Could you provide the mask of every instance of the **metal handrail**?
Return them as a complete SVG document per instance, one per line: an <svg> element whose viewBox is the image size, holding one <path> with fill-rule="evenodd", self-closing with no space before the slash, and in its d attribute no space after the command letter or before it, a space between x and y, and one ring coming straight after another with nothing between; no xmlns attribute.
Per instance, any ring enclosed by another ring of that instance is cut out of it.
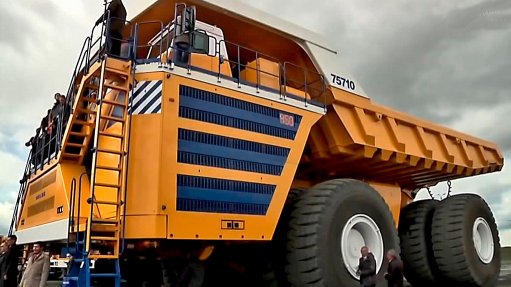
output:
<svg viewBox="0 0 511 287"><path fill-rule="evenodd" d="M70 235L74 229L74 212L75 206L76 186L76 178L73 177L71 183L69 204L70 206L68 214L68 234L66 246L69 254Z"/></svg>
<svg viewBox="0 0 511 287"><path fill-rule="evenodd" d="M314 71L308 69L290 62L285 61L283 65L284 71L283 86L284 84L284 96L286 96L288 83L294 83L298 85L296 88L304 92L304 100L305 104L309 103L307 99L307 95L310 96L311 101L318 98L323 96L325 101L323 102L324 108L326 104L326 93L325 95L326 87L325 80L323 75ZM303 71L303 81L299 80L289 79L287 75L288 66L291 66L299 70ZM312 75L316 76L310 83L308 80L308 75ZM320 88L313 87L317 82L320 86ZM289 85L291 87L293 86ZM318 93L318 95L315 94Z"/></svg>
<svg viewBox="0 0 511 287"><path fill-rule="evenodd" d="M126 164L123 169L124 173L124 192L123 211L122 220L123 224L122 231L122 237L121 248L120 253L123 254L125 247L125 241L126 219L127 203L128 183L128 179L129 161L131 141L130 140L132 128L133 96L129 96L129 102L128 106L130 107L128 110L129 122L127 138L126 158L125 159ZM133 82L131 88L131 94L133 95L135 91L135 81L136 61L133 61L132 74L132 78Z"/></svg>
<svg viewBox="0 0 511 287"><path fill-rule="evenodd" d="M87 174L84 171L81 175L80 173L79 181L78 190L79 188L78 197L78 210L77 214L78 222L78 227L76 231L76 235L77 241L78 242L77 246L80 246L79 242L80 240L79 236L80 232L80 225L81 205L81 201L83 177L83 176ZM84 234L84 241L83 246L85 246L85 243L86 237ZM85 254L85 250L81 250L82 254ZM78 247L76 252L80 251Z"/></svg>
<svg viewBox="0 0 511 287"><path fill-rule="evenodd" d="M135 30L133 48L133 57L135 61L134 60L135 63L138 59L137 52L139 47L140 48L151 47L156 46L149 43L141 45L139 44L138 39L140 26L154 24L160 24L160 35L159 52L160 62L163 63L163 60L161 56L163 52L163 34L165 29L164 25L162 21L144 21L142 22L137 22L135 26ZM167 41L168 43L168 38Z"/></svg>

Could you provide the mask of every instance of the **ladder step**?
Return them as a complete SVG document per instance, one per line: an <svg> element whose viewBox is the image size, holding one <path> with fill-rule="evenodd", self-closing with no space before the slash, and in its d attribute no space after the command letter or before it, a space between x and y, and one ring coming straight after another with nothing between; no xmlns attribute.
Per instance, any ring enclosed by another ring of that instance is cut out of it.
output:
<svg viewBox="0 0 511 287"><path fill-rule="evenodd" d="M115 171L121 171L121 168L117 167L107 166L98 165L97 164L96 169L108 170Z"/></svg>
<svg viewBox="0 0 511 287"><path fill-rule="evenodd" d="M96 103L97 101L97 99L96 98L88 97L84 97L86 96L82 97L81 96L80 101L85 102L91 102Z"/></svg>
<svg viewBox="0 0 511 287"><path fill-rule="evenodd" d="M126 104L121 102L115 101L104 99L101 101L103 102L101 103L114 105L122 107L126 107Z"/></svg>
<svg viewBox="0 0 511 287"><path fill-rule="evenodd" d="M120 229L118 227L114 225L108 224L95 223L94 225L93 223L91 230L94 232L116 232Z"/></svg>
<svg viewBox="0 0 511 287"><path fill-rule="evenodd" d="M107 219L97 218L93 218L92 221L92 223L110 224L119 224L119 221L116 219Z"/></svg>
<svg viewBox="0 0 511 287"><path fill-rule="evenodd" d="M127 91L129 87L123 86L118 86L106 83L104 83L103 86L110 89L114 90L123 91Z"/></svg>
<svg viewBox="0 0 511 287"><path fill-rule="evenodd" d="M91 236L91 240L104 241L117 241L118 239L119 238L115 237L99 236Z"/></svg>
<svg viewBox="0 0 511 287"><path fill-rule="evenodd" d="M126 121L122 118L115 117L109 116L102 116L104 115L100 116L100 119L103 119L113 121L120 122L124 122Z"/></svg>
<svg viewBox="0 0 511 287"><path fill-rule="evenodd" d="M83 85L85 88L90 88L88 89L97 90L95 91L99 90L99 86L97 85L87 83Z"/></svg>
<svg viewBox="0 0 511 287"><path fill-rule="evenodd" d="M102 149L98 148L97 151L97 152L106 153L121 155L125 154L123 153L125 152L116 150L108 149Z"/></svg>
<svg viewBox="0 0 511 287"><path fill-rule="evenodd" d="M95 185L96 186L102 187L113 188L120 188L121 186L119 184L115 184L105 183L96 182ZM96 202L95 200L94 202Z"/></svg>
<svg viewBox="0 0 511 287"><path fill-rule="evenodd" d="M63 158L64 157L71 158L78 158L81 156L78 154L62 153Z"/></svg>
<svg viewBox="0 0 511 287"><path fill-rule="evenodd" d="M83 137L87 137L89 135L85 133L71 131L70 134L71 135Z"/></svg>
<svg viewBox="0 0 511 287"><path fill-rule="evenodd" d="M118 134L106 132L100 131L99 134L100 135L111 137L122 139L124 136L122 134Z"/></svg>
<svg viewBox="0 0 511 287"><path fill-rule="evenodd" d="M106 72L124 76L129 77L129 72L124 71L116 69L110 68L111 67L106 67Z"/></svg>
<svg viewBox="0 0 511 287"><path fill-rule="evenodd" d="M69 142L65 144L66 146L73 147L78 147L83 148L84 146L83 144L73 143L69 143Z"/></svg>
<svg viewBox="0 0 511 287"><path fill-rule="evenodd" d="M120 206L121 204L120 202L112 201L96 200L94 200L93 203L94 204L111 205Z"/></svg>
<svg viewBox="0 0 511 287"><path fill-rule="evenodd" d="M91 122L80 120L75 119L73 122L74 124L83 125L90 126L96 124L93 122Z"/></svg>
<svg viewBox="0 0 511 287"><path fill-rule="evenodd" d="M77 108L76 111L82 113L87 114L91 114L96 113L96 112L90 109Z"/></svg>

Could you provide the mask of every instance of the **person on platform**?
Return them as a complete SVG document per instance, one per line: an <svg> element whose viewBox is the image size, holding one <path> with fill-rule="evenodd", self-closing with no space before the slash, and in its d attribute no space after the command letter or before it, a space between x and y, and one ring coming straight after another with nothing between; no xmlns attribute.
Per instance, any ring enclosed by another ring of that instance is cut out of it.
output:
<svg viewBox="0 0 511 287"><path fill-rule="evenodd" d="M127 14L125 7L121 0L112 0L108 6L104 14L96 21L96 25L109 20L109 24L107 26L107 30L105 31L107 39L107 53L112 54L110 55L120 56L122 39L122 32L125 25ZM107 18L109 15L109 19Z"/></svg>

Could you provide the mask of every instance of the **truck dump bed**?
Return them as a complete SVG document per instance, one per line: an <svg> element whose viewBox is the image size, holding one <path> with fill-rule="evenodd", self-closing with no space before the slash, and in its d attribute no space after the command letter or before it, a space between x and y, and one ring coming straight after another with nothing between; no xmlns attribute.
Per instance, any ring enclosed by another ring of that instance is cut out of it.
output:
<svg viewBox="0 0 511 287"><path fill-rule="evenodd" d="M332 100L326 115L313 127L308 143L310 150L305 153L302 164L301 176L311 177L321 174L337 177L360 178L366 180L398 184L405 189L413 189L433 185L441 181L498 171L503 168L503 156L495 144L404 114L376 104L366 98L354 95L336 88L332 88Z"/></svg>

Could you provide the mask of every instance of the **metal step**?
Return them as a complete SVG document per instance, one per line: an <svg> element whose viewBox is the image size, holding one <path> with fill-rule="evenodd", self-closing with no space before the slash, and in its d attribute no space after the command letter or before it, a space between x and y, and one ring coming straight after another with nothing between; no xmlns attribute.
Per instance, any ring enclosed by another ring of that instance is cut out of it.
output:
<svg viewBox="0 0 511 287"><path fill-rule="evenodd" d="M121 202L113 201L96 200L94 200L93 203L94 204L108 205L119 206L123 204Z"/></svg>
<svg viewBox="0 0 511 287"><path fill-rule="evenodd" d="M107 183L96 182L95 185L96 186L102 187L113 188L117 188L117 189L121 187L119 184L115 184Z"/></svg>
<svg viewBox="0 0 511 287"><path fill-rule="evenodd" d="M86 102L97 103L97 99L96 98L88 97L84 97L86 96L82 97L79 100L83 102Z"/></svg>
<svg viewBox="0 0 511 287"><path fill-rule="evenodd" d="M87 83L83 85L84 88L88 88L93 90L97 90L95 91L99 90L99 86L97 85L91 84L87 84Z"/></svg>
<svg viewBox="0 0 511 287"><path fill-rule="evenodd" d="M90 109L78 108L75 110L80 113L87 114L93 114L97 112Z"/></svg>
<svg viewBox="0 0 511 287"><path fill-rule="evenodd" d="M81 137L87 137L89 134L78 132L70 131L70 133L68 134Z"/></svg>
<svg viewBox="0 0 511 287"><path fill-rule="evenodd" d="M120 70L111 68L107 66L106 68L106 72L109 73L111 73L117 75L121 75L127 77L131 76L130 75L130 74L125 72L125 71Z"/></svg>
<svg viewBox="0 0 511 287"><path fill-rule="evenodd" d="M67 144L66 142L66 146L71 147L77 147L82 148L85 146L82 144L68 142Z"/></svg>
<svg viewBox="0 0 511 287"><path fill-rule="evenodd" d="M106 166L98 165L97 164L96 169L108 170L112 171L116 171L120 172L121 170L122 169L118 167Z"/></svg>
<svg viewBox="0 0 511 287"><path fill-rule="evenodd" d="M109 149L98 148L97 151L97 152L106 153L121 155L125 154L124 153L124 151L113 150Z"/></svg>
<svg viewBox="0 0 511 287"><path fill-rule="evenodd" d="M100 236L91 236L91 240L104 241L116 241L119 239L116 237Z"/></svg>
<svg viewBox="0 0 511 287"><path fill-rule="evenodd" d="M120 102L104 99L103 98L101 102L105 104L109 104L123 107L126 107L126 104L121 102Z"/></svg>
<svg viewBox="0 0 511 287"><path fill-rule="evenodd" d="M110 224L96 223L92 225L92 232L95 233L100 233L115 232L119 231L119 230L118 226Z"/></svg>
<svg viewBox="0 0 511 287"><path fill-rule="evenodd" d="M114 90L123 91L127 91L129 88L129 86L125 86L119 85L118 86L105 83L104 86L104 87Z"/></svg>
<svg viewBox="0 0 511 287"><path fill-rule="evenodd" d="M120 222L116 219L107 219L97 218L93 218L92 221L93 225L94 223L109 224L117 224Z"/></svg>
<svg viewBox="0 0 511 287"><path fill-rule="evenodd" d="M124 138L124 135L120 134L117 134L101 131L100 130L99 135L111 137L123 139L121 138Z"/></svg>
<svg viewBox="0 0 511 287"><path fill-rule="evenodd" d="M76 118L73 122L73 124L83 125L88 126L94 125L96 123L92 122L80 120L76 120Z"/></svg>
<svg viewBox="0 0 511 287"><path fill-rule="evenodd" d="M80 154L74 154L66 153L62 153L62 156L68 158L79 158L80 156Z"/></svg>
<svg viewBox="0 0 511 287"><path fill-rule="evenodd" d="M102 116L104 115L100 116L100 119L103 119L113 121L120 122L124 122L126 121L122 118L115 117L109 116Z"/></svg>

